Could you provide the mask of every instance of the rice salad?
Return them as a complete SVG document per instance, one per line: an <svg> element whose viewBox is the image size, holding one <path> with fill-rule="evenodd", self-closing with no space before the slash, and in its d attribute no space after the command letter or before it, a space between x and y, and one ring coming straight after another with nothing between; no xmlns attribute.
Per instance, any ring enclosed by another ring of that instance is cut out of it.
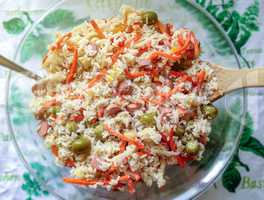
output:
<svg viewBox="0 0 264 200"><path fill-rule="evenodd" d="M43 68L48 72L48 76L35 84L32 88L34 96L32 106L35 116L40 122L38 132L52 152L59 164L70 168L72 176L63 178L66 183L78 184L95 188L99 186L112 190L127 191L133 193L138 183L144 183L149 186L156 182L158 188L166 184L165 169L167 165L177 165L183 168L189 161L201 159L211 130L211 121L217 114L217 109L210 103L209 98L217 89L217 81L209 65L199 60L199 56L201 51L199 42L192 31L183 28L177 29L170 23L162 23L155 12L140 10L124 5L120 11L120 16L103 19L95 19L85 22L66 33L57 35L56 41L50 45L47 53L43 60Z"/></svg>

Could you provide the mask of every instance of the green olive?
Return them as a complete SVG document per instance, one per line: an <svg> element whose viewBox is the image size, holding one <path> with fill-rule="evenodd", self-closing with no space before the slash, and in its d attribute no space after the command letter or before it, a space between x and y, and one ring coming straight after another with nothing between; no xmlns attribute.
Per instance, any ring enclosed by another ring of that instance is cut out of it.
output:
<svg viewBox="0 0 264 200"><path fill-rule="evenodd" d="M148 112L150 113L146 113L140 116L139 120L143 125L148 126L154 126L155 124L155 118L156 112Z"/></svg>
<svg viewBox="0 0 264 200"><path fill-rule="evenodd" d="M158 21L158 15L153 11L147 11L143 13L142 16L143 23L149 25L153 25L157 23Z"/></svg>
<svg viewBox="0 0 264 200"><path fill-rule="evenodd" d="M83 136L81 136L81 137L73 141L71 145L71 149L74 153L79 154L85 153L85 154L89 155L91 150L91 143L89 139Z"/></svg>
<svg viewBox="0 0 264 200"><path fill-rule="evenodd" d="M218 112L217 108L212 105L213 104L209 104L207 105L203 105L201 109L202 113L204 114L207 119L211 120L215 118L217 116Z"/></svg>
<svg viewBox="0 0 264 200"><path fill-rule="evenodd" d="M48 113L51 114L55 115L60 111L60 107L58 106L54 106L48 109Z"/></svg>
<svg viewBox="0 0 264 200"><path fill-rule="evenodd" d="M102 134L104 130L104 128L103 124L101 124L97 125L94 129L94 132L96 139L101 140L102 138Z"/></svg>
<svg viewBox="0 0 264 200"><path fill-rule="evenodd" d="M74 121L68 121L66 124L66 128L71 132L75 132L76 131L78 127L77 128L77 123Z"/></svg>
<svg viewBox="0 0 264 200"><path fill-rule="evenodd" d="M175 136L182 137L183 136L185 132L185 128L182 126L177 126L177 128L175 130Z"/></svg>
<svg viewBox="0 0 264 200"><path fill-rule="evenodd" d="M185 147L185 149L188 154L192 154L193 155L198 153L199 149L199 145L197 141L188 141Z"/></svg>

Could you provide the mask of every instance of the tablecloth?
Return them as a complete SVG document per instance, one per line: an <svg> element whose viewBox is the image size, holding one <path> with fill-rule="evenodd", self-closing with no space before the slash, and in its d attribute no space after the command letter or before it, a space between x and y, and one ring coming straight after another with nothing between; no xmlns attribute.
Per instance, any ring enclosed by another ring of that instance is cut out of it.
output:
<svg viewBox="0 0 264 200"><path fill-rule="evenodd" d="M238 153L225 172L219 179L200 199L211 200L236 199L243 200L254 199L259 200L264 198L264 132L263 134L264 125L263 121L264 107L262 103L264 99L264 89L261 88L257 89L249 89L248 98L248 106L247 123L244 129L244 139L241 143ZM258 0L196 0L196 2L206 9L223 27L236 47L244 64L247 64L252 67L260 66L264 66L264 0ZM1 93L0 98L0 200L24 200L55 199L52 195L42 189L36 180L30 175L21 162L12 144L11 137L8 132L4 111L4 101L5 79L7 75L7 70L0 69L0 89ZM28 27L52 5L56 2L53 0L30 0L0 0L0 54L4 55L12 59L19 42ZM224 19L224 13L232 16L233 21L230 25L238 25L234 27L225 27ZM246 31L239 33L239 29L243 25ZM234 32L239 36L234 38Z"/></svg>

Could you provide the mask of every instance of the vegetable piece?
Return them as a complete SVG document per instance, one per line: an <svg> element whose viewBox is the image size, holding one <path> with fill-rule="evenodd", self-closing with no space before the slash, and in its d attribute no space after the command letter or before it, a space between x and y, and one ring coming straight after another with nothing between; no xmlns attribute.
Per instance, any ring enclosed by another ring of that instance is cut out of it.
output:
<svg viewBox="0 0 264 200"><path fill-rule="evenodd" d="M101 124L97 125L94 129L94 132L96 139L101 140L102 138L102 134L104 130L104 128L103 124Z"/></svg>
<svg viewBox="0 0 264 200"><path fill-rule="evenodd" d="M68 121L66 124L66 128L71 132L75 132L76 131L78 127L77 128L77 123L74 121Z"/></svg>
<svg viewBox="0 0 264 200"><path fill-rule="evenodd" d="M41 137L45 137L47 134L47 130L48 132L49 125L47 121L41 121L40 124L40 129L39 127L38 132Z"/></svg>
<svg viewBox="0 0 264 200"><path fill-rule="evenodd" d="M203 105L201 109L202 113L204 114L207 119L211 120L215 118L217 116L218 112L217 108L211 104L207 105Z"/></svg>
<svg viewBox="0 0 264 200"><path fill-rule="evenodd" d="M177 126L174 133L176 135L174 136L182 137L183 136L185 132L185 128L182 126Z"/></svg>
<svg viewBox="0 0 264 200"><path fill-rule="evenodd" d="M153 52L149 57L149 60L153 61L154 60L159 56L164 57L173 62L175 62L181 58L181 56L176 54L173 55L162 51L157 51Z"/></svg>
<svg viewBox="0 0 264 200"><path fill-rule="evenodd" d="M122 111L122 110L119 106L115 105L110 105L106 110L106 115L113 117L115 117L118 113Z"/></svg>
<svg viewBox="0 0 264 200"><path fill-rule="evenodd" d="M51 144L51 148L50 146L52 154L57 157L58 157L58 153L59 149L58 149L57 145L53 144L52 146Z"/></svg>
<svg viewBox="0 0 264 200"><path fill-rule="evenodd" d="M96 20L91 20L90 22L94 29L97 33L99 38L102 39L106 38L103 32L99 27L95 21Z"/></svg>
<svg viewBox="0 0 264 200"><path fill-rule="evenodd" d="M120 149L119 153L123 153L125 151L127 143L126 141L121 141L120 144Z"/></svg>
<svg viewBox="0 0 264 200"><path fill-rule="evenodd" d="M59 49L63 46L63 42L67 41L72 35L72 34L73 33L69 32L67 33L61 37L56 41L55 45L51 47L51 50Z"/></svg>
<svg viewBox="0 0 264 200"><path fill-rule="evenodd" d="M91 148L91 141L87 138L83 136L81 136L81 137L73 141L71 145L71 149L74 153L78 154L82 154L84 153L88 155L90 154Z"/></svg>
<svg viewBox="0 0 264 200"><path fill-rule="evenodd" d="M172 127L169 133L169 145L171 150L174 151L175 151L177 147L174 141L173 135L174 137L174 131Z"/></svg>
<svg viewBox="0 0 264 200"><path fill-rule="evenodd" d="M83 185L93 185L97 183L99 181L92 179L88 179L72 178L63 178L63 181L66 183L76 184Z"/></svg>
<svg viewBox="0 0 264 200"><path fill-rule="evenodd" d="M198 72L197 75L197 85L198 89L201 89L202 85L205 80L206 76L206 72L202 70L203 71Z"/></svg>
<svg viewBox="0 0 264 200"><path fill-rule="evenodd" d="M75 167L75 161L71 159L67 159L64 163L64 165L67 167L71 167L69 168Z"/></svg>
<svg viewBox="0 0 264 200"><path fill-rule="evenodd" d="M129 138L120 133L113 130L109 125L105 124L104 127L110 134L117 137L121 140L125 141L134 145L139 149L143 149L144 148L144 144L143 144L139 141Z"/></svg>
<svg viewBox="0 0 264 200"><path fill-rule="evenodd" d="M128 68L125 68L124 72L126 77L129 79L133 79L144 76L144 75L147 73L142 71L140 72L132 72L134 73L129 72Z"/></svg>
<svg viewBox="0 0 264 200"><path fill-rule="evenodd" d="M50 114L55 115L59 112L60 112L60 107L58 106L53 106L49 108L47 112Z"/></svg>
<svg viewBox="0 0 264 200"><path fill-rule="evenodd" d="M96 83L102 79L103 79L103 78L107 72L107 69L104 69L100 71L93 79L88 82L88 88L90 88L96 84Z"/></svg>
<svg viewBox="0 0 264 200"><path fill-rule="evenodd" d="M158 15L153 11L147 11L142 14L142 19L143 23L149 25L153 25L157 23L158 21Z"/></svg>
<svg viewBox="0 0 264 200"><path fill-rule="evenodd" d="M143 125L148 126L154 126L155 124L155 120L156 112L148 112L150 113L146 113L140 116L139 120Z"/></svg>
<svg viewBox="0 0 264 200"><path fill-rule="evenodd" d="M186 152L189 154L193 155L198 153L199 149L199 145L197 141L195 140L191 141L188 141L185 147Z"/></svg>
<svg viewBox="0 0 264 200"><path fill-rule="evenodd" d="M77 70L78 58L78 52L77 48L72 46L72 47L69 48L69 50L73 51L73 60L68 73L67 75L66 82L67 84L71 82L72 82L73 79L75 74L76 74Z"/></svg>
<svg viewBox="0 0 264 200"><path fill-rule="evenodd" d="M135 191L135 185L132 179L128 179L127 188L128 186L128 192L131 193L135 193L136 189Z"/></svg>

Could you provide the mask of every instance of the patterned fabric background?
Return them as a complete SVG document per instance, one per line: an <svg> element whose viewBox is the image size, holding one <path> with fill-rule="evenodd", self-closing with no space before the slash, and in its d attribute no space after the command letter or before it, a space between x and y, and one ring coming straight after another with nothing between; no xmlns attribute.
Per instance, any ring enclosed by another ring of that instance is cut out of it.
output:
<svg viewBox="0 0 264 200"><path fill-rule="evenodd" d="M239 148L231 163L217 183L199 199L213 199L218 200L227 199L263 199L264 187L264 136L263 132L264 126L262 119L264 112L264 108L262 104L264 97L264 89L250 89L248 97L249 102L245 125ZM264 0L196 0L196 2L209 12L221 25L232 41L240 56L241 60L247 67L264 66ZM2 93L0 96L0 186L0 199L11 200L23 200L56 199L47 192L43 190L35 179L34 180L21 163L14 149L11 141L11 137L8 132L4 112L4 100L5 80L7 74L6 70L0 69L0 90ZM4 55L12 59L19 42L25 32L39 16L40 16L56 1L50 0L43 1L39 0L32 1L28 0L11 1L13 0L0 0L0 17L1 21L0 38L0 54ZM47 26L59 25L63 26L75 23L75 19L71 12L64 10L57 10L48 16L43 25ZM27 41L22 59L24 62L36 54L42 54L45 50L42 40L32 37ZM40 163L31 163L31 166L41 175L45 171ZM21 123L22 118L17 115L16 123Z"/></svg>

